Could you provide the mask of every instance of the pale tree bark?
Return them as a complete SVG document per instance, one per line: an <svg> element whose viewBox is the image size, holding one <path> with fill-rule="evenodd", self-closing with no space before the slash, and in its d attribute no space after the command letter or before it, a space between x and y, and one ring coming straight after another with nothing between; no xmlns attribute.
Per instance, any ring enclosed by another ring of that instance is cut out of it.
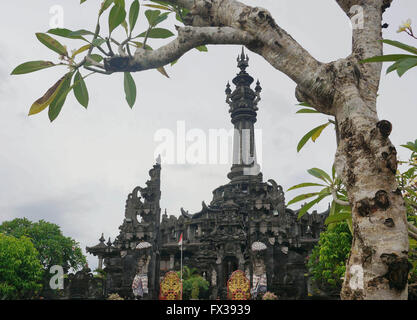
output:
<svg viewBox="0 0 417 320"><path fill-rule="evenodd" d="M388 138L392 128L388 121L377 119L376 102L382 65L378 63L366 64L358 63L363 59L382 54L382 16L384 10L390 5L392 0L335 0L350 19L360 11L363 15L363 25L354 29L352 36L352 52L348 57L329 63L319 62L278 25L266 9L248 6L235 0L172 0L166 1L191 10L185 21L186 27L177 27L178 38L153 52L138 48L133 56L125 54L107 59L104 66L108 72L129 71L139 71L163 66L177 59L192 48L205 44L241 44L265 58L274 68L284 73L297 83L296 96L299 101L307 102L321 112L335 117L337 121L339 142L335 158L336 171L347 187L349 202L352 207L352 215L354 235L352 249L341 294L342 299L407 299L408 253L408 227L404 202L396 183L395 175L397 167L396 150ZM409 230L415 235L415 230Z"/></svg>

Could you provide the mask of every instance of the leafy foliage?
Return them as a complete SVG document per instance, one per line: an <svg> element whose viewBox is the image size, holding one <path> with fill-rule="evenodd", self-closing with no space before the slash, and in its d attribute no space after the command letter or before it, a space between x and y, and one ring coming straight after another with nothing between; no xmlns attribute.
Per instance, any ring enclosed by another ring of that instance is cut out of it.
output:
<svg viewBox="0 0 417 320"><path fill-rule="evenodd" d="M399 186L403 193L404 200L406 205L407 213L409 220L413 220L415 224L417 221L417 163L417 139L413 142L409 142L405 145L402 146L412 151L412 152L408 161L401 162L401 164L406 166L408 168L403 172L397 172L397 179Z"/></svg>
<svg viewBox="0 0 417 320"><path fill-rule="evenodd" d="M126 100L131 108L132 108L135 102L136 98L136 86L134 81L130 73L129 72L125 72L124 75L124 88L126 96Z"/></svg>
<svg viewBox="0 0 417 320"><path fill-rule="evenodd" d="M297 152L299 152L309 140L313 141L314 142L318 139L324 130L325 129L331 124L332 124L336 123L332 120L330 119L325 123L320 125L314 128L304 135L300 140L297 146ZM298 105L305 107L301 109L296 112L298 114L315 114L320 113L307 103L303 102Z"/></svg>
<svg viewBox="0 0 417 320"><path fill-rule="evenodd" d="M29 111L29 115L37 114L49 107L48 115L51 122L55 120L61 112L69 92L74 91L75 99L86 109L89 101L87 85L84 80L90 75L98 73L111 74L111 71L107 71L103 62L107 58L115 56L112 46L117 45L117 51L121 57L132 57L131 48L143 48L147 50L153 50L147 43L149 39L165 39L174 36L173 32L158 25L164 22L172 12L181 24L189 11L179 6L163 1L151 1L142 6L151 8L144 11L144 17L148 23L148 28L136 36L132 36L140 14L141 6L139 0L132 0L128 11L125 0L103 0L100 5L95 32L83 29L73 31L66 28L53 28L44 33L36 33L37 39L49 49L58 54L59 62L38 60L26 62L16 67L10 74L15 75L25 74L57 66L66 66L69 70L47 90L45 94L34 102ZM133 76L124 74L124 88L128 105L132 108L136 100L136 87ZM86 44L69 52L66 46L52 36L57 36L67 39L84 41ZM126 39L118 41L113 37L114 31L119 28L123 28L126 32ZM108 35L101 34L102 18L108 12L107 22L108 30ZM167 71L163 66L156 69L163 75L169 78ZM195 48L203 53L207 51L206 45ZM85 75L81 74L81 67L92 72ZM143 42L134 41L138 38L143 38ZM87 0L81 0L81 4ZM94 49L99 53L93 53ZM74 80L71 86L73 75Z"/></svg>
<svg viewBox="0 0 417 320"><path fill-rule="evenodd" d="M25 236L32 242L38 253L37 255L39 261L47 273L52 265L60 265L66 270L72 268L76 270L79 269L86 264L86 259L81 250L78 243L71 238L64 236L58 225L41 220L38 222L32 222L26 218L20 219L18 218L11 221L5 221L0 226L0 233L18 238Z"/></svg>
<svg viewBox="0 0 417 320"><path fill-rule="evenodd" d="M43 269L38 258L38 253L30 239L24 236L17 238L13 236L0 233L0 299L26 299L33 298L36 293L42 288L41 281Z"/></svg>
<svg viewBox="0 0 417 320"><path fill-rule="evenodd" d="M331 175L330 175L323 170L318 168L312 168L306 171L314 177L320 180L321 183L309 182L296 185L288 189L289 191L301 188L312 187L323 187L319 191L302 194L295 197L286 204L290 205L313 197L317 197L304 205L303 205L298 214L298 218L300 218L314 205L318 203L327 197L335 194L338 200L347 202L347 193L341 179L336 176L335 168L333 167ZM333 224L347 220L350 226L351 224L351 208L347 205L342 205L333 199L329 215L326 221L326 224Z"/></svg>
<svg viewBox="0 0 417 320"><path fill-rule="evenodd" d="M311 276L320 289L327 291L340 290L343 282L342 277L344 276L346 268L345 265L350 253L352 237L348 224L345 222L341 222L336 224L334 228L321 233L319 243L314 248L307 264Z"/></svg>
<svg viewBox="0 0 417 320"><path fill-rule="evenodd" d="M209 286L209 282L197 273L197 269L184 266L183 269L183 300L196 299L202 298L207 296ZM178 272L179 277L181 272Z"/></svg>

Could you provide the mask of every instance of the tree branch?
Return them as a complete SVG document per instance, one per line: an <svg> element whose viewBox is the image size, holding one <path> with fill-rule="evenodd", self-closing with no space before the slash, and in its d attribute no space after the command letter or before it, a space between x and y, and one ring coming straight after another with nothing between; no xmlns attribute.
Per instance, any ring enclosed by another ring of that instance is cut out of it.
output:
<svg viewBox="0 0 417 320"><path fill-rule="evenodd" d="M350 203L346 201L340 200L337 196L336 192L333 188L332 191L332 195L333 199L335 202L336 203L343 206L350 206Z"/></svg>
<svg viewBox="0 0 417 320"><path fill-rule="evenodd" d="M417 240L417 234L409 230L408 231L408 235L412 238L416 240Z"/></svg>
<svg viewBox="0 0 417 320"><path fill-rule="evenodd" d="M315 59L284 30L278 25L267 10L259 7L252 7L235 0L168 0L169 3L187 8L190 12L185 19L185 24L196 28L192 29L186 27L181 29L178 39L152 53L141 49L137 50L134 59L123 63L124 69L120 69L119 63L112 64L110 58L108 63L112 71L125 71L127 67L132 71L138 71L162 66L175 60L193 47L205 44L241 44L264 57L273 67L287 75L298 84L309 85L315 81L319 72L325 72L319 68L323 65ZM169 53L169 48L174 53ZM198 39L199 35L203 39Z"/></svg>
<svg viewBox="0 0 417 320"><path fill-rule="evenodd" d="M381 30L382 22L382 15L386 8L388 8L393 0L374 0L370 1L356 0L335 0L351 21L353 30L352 33L352 52L350 59L355 64L355 76L357 79L357 86L359 87L363 100L367 103L374 104L376 100L382 66L382 63L376 63L358 64L361 60L375 56L379 56L383 54L382 34Z"/></svg>
<svg viewBox="0 0 417 320"><path fill-rule="evenodd" d="M140 71L149 69L158 68L176 60L190 50L196 47L207 44L241 44L246 45L255 39L249 33L229 27L191 27L187 26L178 28L178 37L169 43L153 51L147 50L143 48L137 48L133 58L116 56L117 59L109 58L105 60L105 66L107 71L119 72L120 71Z"/></svg>
<svg viewBox="0 0 417 320"><path fill-rule="evenodd" d="M408 227L409 230L417 234L417 227L414 226L411 222L407 221Z"/></svg>

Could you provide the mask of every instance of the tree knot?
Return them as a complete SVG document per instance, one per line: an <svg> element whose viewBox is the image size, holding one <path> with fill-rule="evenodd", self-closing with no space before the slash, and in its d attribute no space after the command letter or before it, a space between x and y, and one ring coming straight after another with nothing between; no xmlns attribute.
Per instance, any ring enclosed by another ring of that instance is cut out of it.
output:
<svg viewBox="0 0 417 320"><path fill-rule="evenodd" d="M407 284L408 278L408 273L412 266L411 265L406 257L398 257L398 255L394 253L389 254L383 253L380 257L382 262L388 266L388 270L384 277L389 281L389 285L391 289L395 289L399 291L404 290Z"/></svg>
<svg viewBox="0 0 417 320"><path fill-rule="evenodd" d="M357 211L360 216L365 217L379 210L379 209L386 210L390 206L390 202L387 191L382 190L380 190L376 192L375 197L371 199L367 198L357 201L355 205Z"/></svg>
<svg viewBox="0 0 417 320"><path fill-rule="evenodd" d="M392 125L389 121L385 120L382 120L377 123L377 127L379 130L381 134L384 138L387 138L391 133L392 129Z"/></svg>

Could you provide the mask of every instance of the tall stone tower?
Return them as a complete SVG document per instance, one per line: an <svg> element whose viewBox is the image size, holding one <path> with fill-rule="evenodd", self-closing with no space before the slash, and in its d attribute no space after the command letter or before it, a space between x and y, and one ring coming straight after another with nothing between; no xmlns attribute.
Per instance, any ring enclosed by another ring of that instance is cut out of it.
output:
<svg viewBox="0 0 417 320"><path fill-rule="evenodd" d="M258 80L254 91L250 87L254 80L246 71L249 60L242 47L242 53L237 57L238 67L241 70L233 80L236 87L233 93L228 82L226 89L226 101L230 107L229 112L231 116L231 121L234 126L233 151L233 164L228 177L232 182L239 182L251 180L261 181L260 168L257 162L256 155L255 136L254 125L257 120L257 103L261 100L260 93L262 89Z"/></svg>

